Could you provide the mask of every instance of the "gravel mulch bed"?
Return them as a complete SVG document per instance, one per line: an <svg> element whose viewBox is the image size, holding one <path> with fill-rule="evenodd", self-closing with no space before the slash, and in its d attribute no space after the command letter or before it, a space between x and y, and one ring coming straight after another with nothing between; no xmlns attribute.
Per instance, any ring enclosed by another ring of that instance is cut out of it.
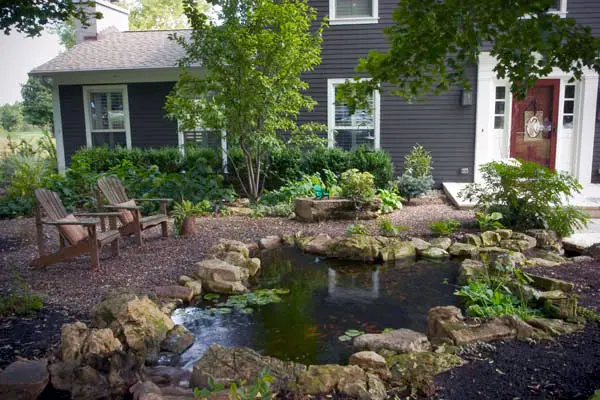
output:
<svg viewBox="0 0 600 400"><path fill-rule="evenodd" d="M205 217L197 220L198 234L194 236L164 239L160 237L160 228L144 232L144 245L141 249L134 246L133 239L127 238L121 246L121 256L110 258L110 248L105 249L99 270L91 270L88 257L84 256L43 269L31 269L28 265L36 256L35 228L33 219L0 220L0 290L8 290L15 285L15 274L23 278L33 290L43 295L47 304L53 307L65 308L79 314L87 314L107 289L115 287L126 287L133 291L147 293L157 286L174 283L181 274L190 273L193 269L193 264L203 259L209 248L221 238L233 239L250 242L272 234L291 234L301 231L308 235L322 233L333 235L343 235L350 221L337 221L309 224L283 218ZM412 228L405 234L414 235L427 234L429 222L441 219L455 218L469 224L473 216L471 211L456 210L441 196L413 200L413 204L387 216L397 225L404 225ZM49 243L57 243L55 229L46 228ZM377 232L377 220L363 222L373 231Z"/></svg>

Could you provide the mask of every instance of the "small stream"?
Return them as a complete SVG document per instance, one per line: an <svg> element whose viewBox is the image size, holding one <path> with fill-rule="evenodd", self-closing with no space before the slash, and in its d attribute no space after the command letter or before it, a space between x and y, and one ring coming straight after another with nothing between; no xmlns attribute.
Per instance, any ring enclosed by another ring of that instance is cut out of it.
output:
<svg viewBox="0 0 600 400"><path fill-rule="evenodd" d="M379 332L386 328L406 328L426 332L428 309L433 306L457 304L457 300L453 293L458 272L458 265L450 261L411 260L393 264L378 265L322 259L293 248L286 247L264 254L262 258L262 269L251 285L251 289L266 288L289 288L290 294L282 295L283 301L254 308L252 315L238 311L228 314L212 314L207 308L213 303L205 301L197 307L182 308L175 311L172 317L175 323L182 324L196 336L196 343L182 355L181 364L190 369L210 345L217 344L227 347L250 347L265 355L308 364L345 363L352 352L351 343L337 340L347 329L356 329L368 332Z"/></svg>

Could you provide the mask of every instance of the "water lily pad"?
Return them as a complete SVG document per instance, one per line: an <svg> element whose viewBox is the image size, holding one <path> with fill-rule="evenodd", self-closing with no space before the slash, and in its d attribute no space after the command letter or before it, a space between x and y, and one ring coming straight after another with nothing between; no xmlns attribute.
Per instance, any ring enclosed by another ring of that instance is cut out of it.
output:
<svg viewBox="0 0 600 400"><path fill-rule="evenodd" d="M209 300L207 301L214 300L218 300L220 297L220 295L215 293L208 293L203 296L204 300Z"/></svg>
<svg viewBox="0 0 600 400"><path fill-rule="evenodd" d="M290 293L290 291L289 289L285 289L281 288L282 289L273 289L273 293L277 294L278 295L285 295Z"/></svg>
<svg viewBox="0 0 600 400"><path fill-rule="evenodd" d="M211 309L211 311L217 314L228 314L232 313L232 308L220 307L218 308Z"/></svg>
<svg viewBox="0 0 600 400"><path fill-rule="evenodd" d="M250 308L245 308L239 311L242 313L245 314L252 314L254 311L254 309Z"/></svg>
<svg viewBox="0 0 600 400"><path fill-rule="evenodd" d="M397 329L391 328L384 328L383 333L391 332L396 330Z"/></svg>
<svg viewBox="0 0 600 400"><path fill-rule="evenodd" d="M338 337L338 340L342 342L346 342L352 340L352 337L351 337L347 335L343 335Z"/></svg>
<svg viewBox="0 0 600 400"><path fill-rule="evenodd" d="M352 329L350 330L345 331L344 335L352 338L355 337L360 336L364 334L364 332L362 331Z"/></svg>

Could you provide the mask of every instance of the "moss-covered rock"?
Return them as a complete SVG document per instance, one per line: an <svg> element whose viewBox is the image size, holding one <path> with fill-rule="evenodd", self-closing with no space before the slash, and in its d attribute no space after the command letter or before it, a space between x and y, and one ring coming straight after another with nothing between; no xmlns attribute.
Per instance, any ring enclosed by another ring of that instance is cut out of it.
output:
<svg viewBox="0 0 600 400"><path fill-rule="evenodd" d="M440 248L434 247L430 247L421 252L421 256L424 258L431 259L444 259L450 257L450 254L446 251Z"/></svg>
<svg viewBox="0 0 600 400"><path fill-rule="evenodd" d="M482 245L482 241L480 236L476 234L466 234L463 239L463 242L474 246L481 247Z"/></svg>
<svg viewBox="0 0 600 400"><path fill-rule="evenodd" d="M429 241L430 245L434 247L440 248L447 251L452 244L452 240L450 238L446 237L438 237L440 238L435 238Z"/></svg>
<svg viewBox="0 0 600 400"><path fill-rule="evenodd" d="M353 235L338 241L336 246L331 249L332 251L328 256L341 259L371 262L376 261L379 257L380 252L384 244L375 237L368 235Z"/></svg>
<svg viewBox="0 0 600 400"><path fill-rule="evenodd" d="M298 378L298 388L303 394L313 395L334 392L363 400L382 400L386 398L386 391L383 383L378 376L366 372L356 365L345 366L337 365L311 365L306 372Z"/></svg>
<svg viewBox="0 0 600 400"><path fill-rule="evenodd" d="M451 255L459 257L471 257L475 256L478 252L478 247L472 244L462 243L457 242L452 244L448 250Z"/></svg>
<svg viewBox="0 0 600 400"><path fill-rule="evenodd" d="M489 247L496 246L501 242L502 238L499 233L492 231L488 231L481 233L481 239L483 248L484 247Z"/></svg>

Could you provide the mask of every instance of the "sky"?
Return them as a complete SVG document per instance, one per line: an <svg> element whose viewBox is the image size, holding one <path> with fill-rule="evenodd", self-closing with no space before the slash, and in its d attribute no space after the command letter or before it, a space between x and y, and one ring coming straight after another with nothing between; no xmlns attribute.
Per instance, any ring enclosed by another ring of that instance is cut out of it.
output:
<svg viewBox="0 0 600 400"><path fill-rule="evenodd" d="M0 105L7 103L13 103L21 100L20 90L22 85L27 81L27 73L34 68L48 61L60 53L63 47L59 44L57 35L44 32L41 37L29 38L22 34L18 33L13 30L8 36L0 32Z"/></svg>

